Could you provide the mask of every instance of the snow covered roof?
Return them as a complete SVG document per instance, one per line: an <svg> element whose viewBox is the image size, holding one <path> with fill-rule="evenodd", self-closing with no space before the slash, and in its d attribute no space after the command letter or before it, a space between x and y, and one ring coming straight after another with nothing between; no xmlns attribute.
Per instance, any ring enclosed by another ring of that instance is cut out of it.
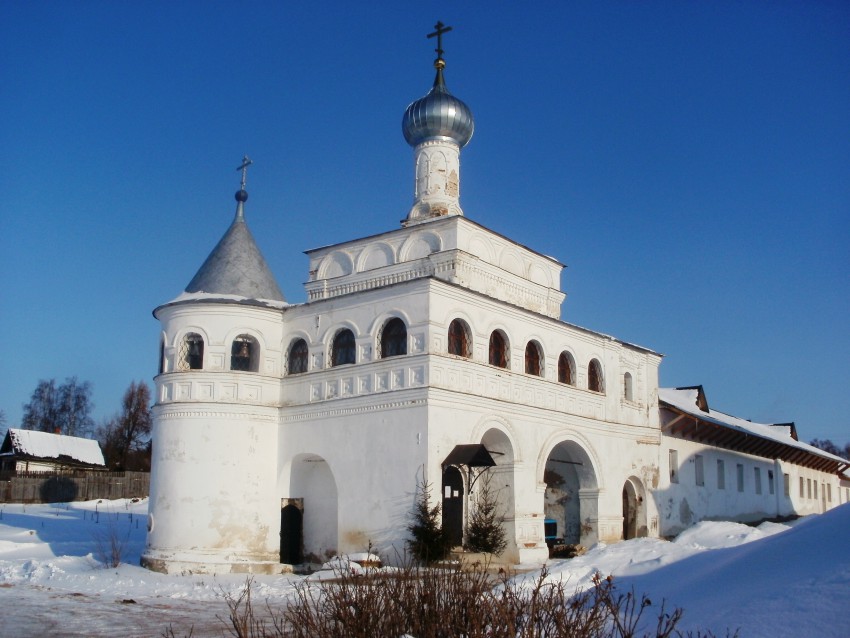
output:
<svg viewBox="0 0 850 638"><path fill-rule="evenodd" d="M239 295L199 292L184 292L163 306L188 302L194 302L225 303L229 302L264 307L282 309L291 305L284 301L251 298Z"/></svg>
<svg viewBox="0 0 850 638"><path fill-rule="evenodd" d="M662 426L666 433L687 438L698 438L710 444L770 458L778 458L809 467L838 472L850 466L850 462L812 446L794 439L791 434L794 430L791 424L762 424L732 416L709 408L701 386L685 388L659 388L659 399L664 407L671 408L680 415L665 421ZM694 420L683 418L683 415L691 416Z"/></svg>
<svg viewBox="0 0 850 638"><path fill-rule="evenodd" d="M103 454L96 440L37 431L10 428L0 448L0 455L17 455L41 459L68 460L83 464L101 466L105 465Z"/></svg>

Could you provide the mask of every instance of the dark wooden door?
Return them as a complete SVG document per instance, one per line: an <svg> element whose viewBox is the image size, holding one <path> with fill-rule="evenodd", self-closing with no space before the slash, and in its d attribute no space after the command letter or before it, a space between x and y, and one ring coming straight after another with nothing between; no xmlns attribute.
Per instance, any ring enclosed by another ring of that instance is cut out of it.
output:
<svg viewBox="0 0 850 638"><path fill-rule="evenodd" d="M280 563L294 565L299 564L303 561L302 551L303 515L301 509L292 503L281 509L280 559Z"/></svg>
<svg viewBox="0 0 850 638"><path fill-rule="evenodd" d="M462 475L456 467L450 466L443 471L442 491L443 495L442 503L443 529L447 532L452 547L462 545L463 529L463 509L464 487Z"/></svg>

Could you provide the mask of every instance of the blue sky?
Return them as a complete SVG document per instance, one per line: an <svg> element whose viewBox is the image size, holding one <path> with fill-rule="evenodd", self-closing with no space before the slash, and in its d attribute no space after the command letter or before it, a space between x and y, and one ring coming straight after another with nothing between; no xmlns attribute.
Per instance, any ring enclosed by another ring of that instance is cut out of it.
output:
<svg viewBox="0 0 850 638"><path fill-rule="evenodd" d="M135 378L150 382L156 371L158 326L150 311L181 292L233 219L240 158L250 155L248 221L289 302L303 302L308 263L303 250L397 228L413 200L412 151L404 142L399 125L405 106L431 87L434 41L424 38L438 19L455 28L444 40L447 86L475 113L476 133L462 154L461 202L468 217L566 264L564 320L663 352L662 385L704 385L712 408L759 421L796 421L802 437L850 441L850 420L844 404L850 384L850 250L850 5L846 2L467 2L435 7L427 3L163 2L0 2L0 148L2 305L0 313L4 355L0 364L0 407L14 426L39 379L72 377L93 382L97 420L117 412L123 391Z"/></svg>

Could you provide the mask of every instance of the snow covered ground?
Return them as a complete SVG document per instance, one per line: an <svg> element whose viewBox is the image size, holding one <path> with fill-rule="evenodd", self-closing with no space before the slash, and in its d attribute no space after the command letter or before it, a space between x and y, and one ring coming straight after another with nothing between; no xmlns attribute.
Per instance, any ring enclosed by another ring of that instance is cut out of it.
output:
<svg viewBox="0 0 850 638"><path fill-rule="evenodd" d="M662 599L686 610L680 629L710 629L722 637L728 629L740 629L740 636L850 637L850 506L846 505L820 516L810 517L793 525L765 524L756 529L733 523L701 523L671 542L652 539L638 539L605 546L600 543L583 556L567 561L550 561L550 579L563 578L576 587L587 587L595 571L614 575L619 588L648 594L656 608ZM147 502L119 501L44 505L0 505L0 604L3 610L2 636L159 636L170 623L179 637L194 627L194 636L228 636L219 618L226 615L223 592L237 592L244 584L244 576L168 576L147 571L137 565L144 543ZM255 576L254 600L285 603L302 576ZM125 543L124 565L106 569L98 560L98 541L114 535ZM518 577L522 583L537 577L533 571Z"/></svg>

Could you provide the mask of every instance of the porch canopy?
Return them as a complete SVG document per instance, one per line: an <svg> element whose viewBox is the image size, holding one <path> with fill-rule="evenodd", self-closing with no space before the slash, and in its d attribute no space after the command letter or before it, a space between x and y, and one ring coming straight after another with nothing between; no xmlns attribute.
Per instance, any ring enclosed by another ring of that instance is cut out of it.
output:
<svg viewBox="0 0 850 638"><path fill-rule="evenodd" d="M483 444L464 444L460 445L456 445L443 462L442 464L443 468L453 465L458 466L464 466L468 468L479 468L494 467L496 464L491 455Z"/></svg>

